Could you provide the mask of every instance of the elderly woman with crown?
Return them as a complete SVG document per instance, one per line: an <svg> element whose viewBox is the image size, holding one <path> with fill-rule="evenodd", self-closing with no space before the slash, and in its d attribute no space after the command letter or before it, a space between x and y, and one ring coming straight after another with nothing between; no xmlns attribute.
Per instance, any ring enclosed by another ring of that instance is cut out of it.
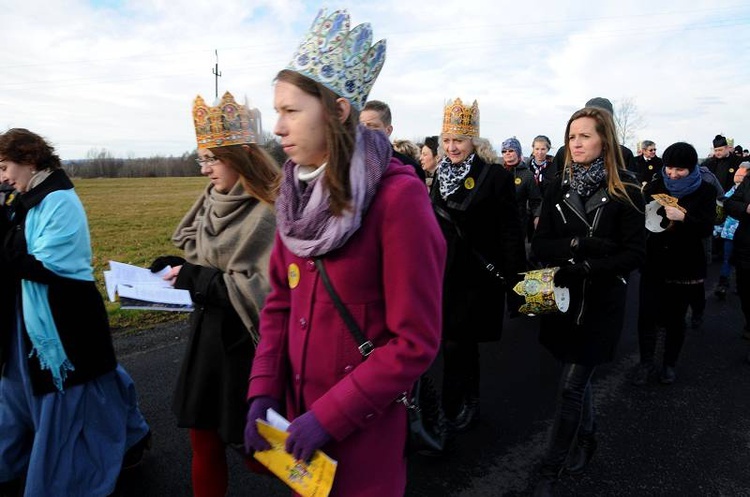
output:
<svg viewBox="0 0 750 497"><path fill-rule="evenodd" d="M444 361L443 406L454 432L466 431L478 421L480 388L479 367L479 342L501 340L506 294L512 316L517 313L519 298L509 289L526 266L525 250L516 201L513 176L501 166L487 163L478 151L479 137L479 109L476 101L471 105L465 105L458 98L445 106L441 140L445 155L438 165L431 191L432 202L448 246L448 259L445 271L443 309L443 355Z"/></svg>
<svg viewBox="0 0 750 497"><path fill-rule="evenodd" d="M215 105L209 107L199 95L194 101L193 114L198 146L197 165L210 182L177 227L171 240L184 252L184 257L164 256L156 259L151 267L154 272L172 266L165 277L177 288L188 290L195 305L190 322L190 335L176 387L173 406L180 427L189 428L192 451L192 481L194 496L224 496L229 482L225 447L230 446L244 454L243 433L247 405L245 398L247 379L259 334L259 314L269 289L268 264L275 231L274 203L280 176L278 165L256 142L257 133L252 115L246 105L237 104L227 91ZM246 462L253 470L257 463L249 457Z"/></svg>
<svg viewBox="0 0 750 497"><path fill-rule="evenodd" d="M255 420L266 419L267 408L284 409L291 422L286 448L297 460L308 460L318 448L339 462L331 496L403 496L406 483L407 410L397 399L429 368L439 349L441 295L439 291L446 248L422 184L411 168L394 159L386 134L358 125L358 116L386 57L384 40L371 46L372 33L368 23L349 29L349 14L341 10L328 15L322 10L288 67L276 76L274 102L278 117L275 130L287 155L277 207L278 234L270 262L271 291L261 316L261 337L251 374L248 397L251 402L245 436L248 450L263 451L271 447L258 432Z"/></svg>

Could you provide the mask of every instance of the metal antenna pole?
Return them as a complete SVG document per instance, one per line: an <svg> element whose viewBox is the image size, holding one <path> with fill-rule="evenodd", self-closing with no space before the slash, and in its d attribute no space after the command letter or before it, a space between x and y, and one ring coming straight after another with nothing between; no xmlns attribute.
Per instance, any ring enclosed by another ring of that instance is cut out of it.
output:
<svg viewBox="0 0 750 497"><path fill-rule="evenodd" d="M215 77L215 98L218 99L218 78L222 75L218 68L218 52L219 51L215 50L216 60L215 67L212 71Z"/></svg>

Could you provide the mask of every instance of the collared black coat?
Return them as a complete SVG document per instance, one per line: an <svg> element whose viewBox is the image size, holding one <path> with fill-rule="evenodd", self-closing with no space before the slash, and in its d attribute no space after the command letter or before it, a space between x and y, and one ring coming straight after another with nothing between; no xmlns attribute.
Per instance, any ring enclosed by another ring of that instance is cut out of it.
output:
<svg viewBox="0 0 750 497"><path fill-rule="evenodd" d="M739 164L745 160L743 157L736 156L735 154L730 154L728 157L720 158L712 157L704 161L702 165L706 166L717 178L724 191L728 191L734 184L734 175Z"/></svg>
<svg viewBox="0 0 750 497"><path fill-rule="evenodd" d="M448 252L444 283L443 314L443 338L461 341L492 341L501 339L505 307L506 292L513 312L517 311L518 300L511 287L519 278L519 273L525 270L526 262L522 231L518 216L513 176L500 165L486 163L475 154L469 173L457 191L443 199L439 192L440 182L436 174L431 191L431 197L441 229L447 241ZM474 250L499 269L508 283L503 284L484 267ZM457 225L463 236L457 235ZM446 220L446 212L453 222Z"/></svg>
<svg viewBox="0 0 750 497"><path fill-rule="evenodd" d="M18 197L14 205L15 214L13 220L5 226L0 267L3 290L0 305L0 371L4 371L4 366L8 356L8 345L15 326L16 302L20 311L21 278L48 285L48 301L64 349L75 370L69 371L63 384L63 388L85 383L115 369L117 365L106 311L102 297L93 281L84 281L61 277L44 267L42 263L27 252L24 230L26 215L29 210L43 201L46 196L54 191L72 189L73 185L62 169L58 169L36 187ZM41 369L38 358L34 356L27 359L34 393L38 395L56 391L50 371ZM31 344L24 329L23 335L26 351L31 352Z"/></svg>
<svg viewBox="0 0 750 497"><path fill-rule="evenodd" d="M651 181L656 173L660 173L663 166L663 162L661 158L655 156L651 159L647 161L641 154L634 159L635 167L635 173L637 176L639 182L643 183L647 183Z"/></svg>
<svg viewBox="0 0 750 497"><path fill-rule="evenodd" d="M630 272L640 266L645 256L645 232L644 202L634 174L621 170L620 175L626 184L629 200L619 198L607 192L606 187L601 188L584 201L570 187L568 175L564 173L547 190L543 201L540 219L532 243L532 251L545 267L564 266L573 258L576 262L588 261L591 269L589 276L582 284L570 289L571 300L567 313L548 314L540 317L540 341L558 359L564 362L596 366L613 360L623 325L627 285ZM597 258L574 256L571 250L571 238L588 236L600 237L614 242L617 247L609 256Z"/></svg>

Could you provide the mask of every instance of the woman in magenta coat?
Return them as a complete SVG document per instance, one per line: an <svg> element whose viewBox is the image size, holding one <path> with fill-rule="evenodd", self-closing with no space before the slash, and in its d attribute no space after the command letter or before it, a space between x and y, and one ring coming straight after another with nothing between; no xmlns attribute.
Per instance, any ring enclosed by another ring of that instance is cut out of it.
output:
<svg viewBox="0 0 750 497"><path fill-rule="evenodd" d="M339 461L331 496L402 496L406 485L405 445L407 430L407 409L396 400L427 370L438 352L441 330L441 288L446 248L423 185L411 168L392 158L390 145L385 134L358 125L358 114L384 60L384 42L364 46L360 66L338 64L349 33L348 13L337 11L327 17L322 10L289 67L276 76L274 105L279 117L274 131L288 156L277 206L278 231L269 269L272 290L261 313L260 339L252 369L248 395L250 406L245 435L247 451L268 449L269 445L257 432L255 419L264 419L267 407L284 408L291 423L286 449L298 459L307 460L317 448ZM321 258L335 290L375 350L364 357L327 292L313 260ZM360 25L350 32L358 39L370 25ZM331 26L342 33L327 33Z"/></svg>

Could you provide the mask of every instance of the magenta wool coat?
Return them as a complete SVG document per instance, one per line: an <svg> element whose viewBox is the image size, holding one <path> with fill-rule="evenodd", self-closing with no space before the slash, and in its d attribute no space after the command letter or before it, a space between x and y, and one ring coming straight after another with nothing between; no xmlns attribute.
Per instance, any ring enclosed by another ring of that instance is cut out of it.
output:
<svg viewBox="0 0 750 497"><path fill-rule="evenodd" d="M333 286L367 337L377 349L365 360L328 294L312 259L300 258L291 253L277 236L270 263L271 291L261 315L261 337L252 368L248 397L267 396L286 400L287 416L290 420L311 409L333 440L322 449L339 463L331 496L383 497L404 495L406 481L406 462L404 453L407 424L405 407L396 401L430 366L438 352L441 334L441 299L446 247L423 184L410 168L393 159L387 169L360 228L343 247L324 256L323 260Z"/></svg>

